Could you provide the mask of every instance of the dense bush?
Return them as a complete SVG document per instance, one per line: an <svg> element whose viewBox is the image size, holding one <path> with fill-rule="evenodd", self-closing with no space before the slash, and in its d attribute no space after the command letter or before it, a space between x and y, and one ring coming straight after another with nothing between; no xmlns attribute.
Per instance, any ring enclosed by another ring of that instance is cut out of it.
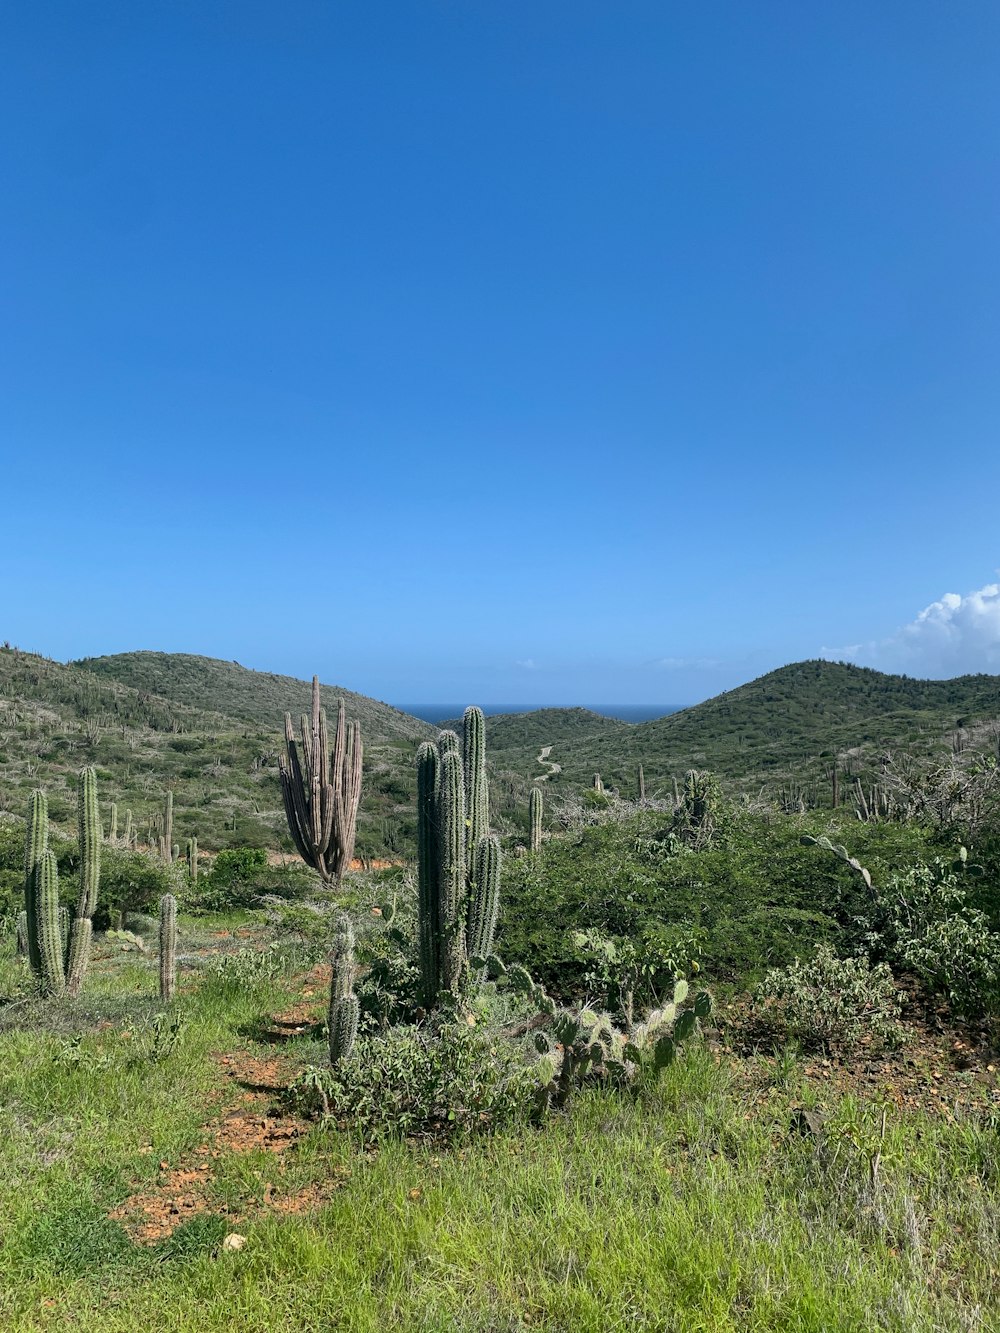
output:
<svg viewBox="0 0 1000 1333"><path fill-rule="evenodd" d="M897 1045L903 1036L900 1022L901 998L887 964L871 965L866 957L838 958L828 945L817 946L810 960L797 960L785 969L771 969L754 990L755 1012L753 1026L757 1033L783 1043L793 1039L805 1048L831 1051L848 1049L869 1038L876 1046Z"/></svg>
<svg viewBox="0 0 1000 1333"><path fill-rule="evenodd" d="M930 865L920 864L892 875L884 885L876 884L869 928L873 947L880 949L894 965L913 971L931 991L946 995L954 1011L967 1017L979 1017L1000 1008L1000 936L992 930L988 915L970 903L970 886L976 882L965 878L964 861L951 864L937 857Z"/></svg>
<svg viewBox="0 0 1000 1333"><path fill-rule="evenodd" d="M316 877L305 867L297 863L270 867L265 849L249 847L223 849L216 857L211 870L199 883L197 892L193 897L193 904L204 911L223 911L258 907L263 897L271 896L291 900L303 897L317 884Z"/></svg>
<svg viewBox="0 0 1000 1333"><path fill-rule="evenodd" d="M319 1114L374 1141L392 1136L440 1138L481 1133L529 1113L535 1098L537 1080L515 1047L460 1024L442 1029L438 1036L418 1028L395 1027L383 1035L359 1038L352 1055L334 1068L310 1068L289 1089L289 1096L296 1108Z"/></svg>

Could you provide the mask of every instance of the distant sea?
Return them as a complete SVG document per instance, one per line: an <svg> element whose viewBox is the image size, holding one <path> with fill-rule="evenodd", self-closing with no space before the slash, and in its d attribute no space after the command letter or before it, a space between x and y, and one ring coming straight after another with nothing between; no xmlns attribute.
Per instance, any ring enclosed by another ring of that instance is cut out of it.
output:
<svg viewBox="0 0 1000 1333"><path fill-rule="evenodd" d="M552 707L582 707L599 714L631 723L645 722L680 711L685 705L612 705L584 704L580 705L520 704L483 704L482 708L486 716L530 712ZM464 712L465 705L445 704L396 704L397 709L432 724L439 724L445 720L461 718Z"/></svg>

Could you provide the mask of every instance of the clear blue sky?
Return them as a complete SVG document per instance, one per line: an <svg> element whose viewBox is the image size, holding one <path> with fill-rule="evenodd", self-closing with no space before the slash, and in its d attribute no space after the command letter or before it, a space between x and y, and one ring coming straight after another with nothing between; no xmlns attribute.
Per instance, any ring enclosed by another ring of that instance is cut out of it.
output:
<svg viewBox="0 0 1000 1333"><path fill-rule="evenodd" d="M1000 5L993 0L641 2L232 0L33 0L3 7L0 94L0 413L3 507L0 637L61 659L141 648L199 652L339 683L388 700L692 702L789 660L828 654L925 675L1000 668Z"/></svg>

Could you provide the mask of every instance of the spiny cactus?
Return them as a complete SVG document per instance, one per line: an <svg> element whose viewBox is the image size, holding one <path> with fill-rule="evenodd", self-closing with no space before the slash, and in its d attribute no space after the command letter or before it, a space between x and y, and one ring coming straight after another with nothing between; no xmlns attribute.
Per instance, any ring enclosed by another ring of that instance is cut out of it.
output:
<svg viewBox="0 0 1000 1333"><path fill-rule="evenodd" d="M646 791L643 765L640 763L637 770L637 779L638 799L640 804L646 801Z"/></svg>
<svg viewBox="0 0 1000 1333"><path fill-rule="evenodd" d="M711 1011L711 999L707 991L698 992L689 1008L680 1009L688 998L688 983L681 978L675 985L672 1001L649 1015L644 1021L623 1032L615 1027L609 1016L586 1008L576 1011L554 1007L541 1010L551 1014L548 1030L538 1029L534 1042L541 1057L535 1069L539 1079L539 1110L565 1107L575 1089L589 1079L630 1082L644 1066L658 1073L675 1059L679 1047L694 1034L699 1019L705 1019ZM536 1003L548 998L523 969L508 968L507 975L516 989L527 992Z"/></svg>
<svg viewBox="0 0 1000 1333"><path fill-rule="evenodd" d="M70 939L66 969L68 993L73 997L79 994L89 963L93 929L92 918L96 908L100 874L101 847L103 839L96 789L96 771L89 766L81 770L78 797L78 823L80 866L80 891Z"/></svg>
<svg viewBox="0 0 1000 1333"><path fill-rule="evenodd" d="M174 999L176 987L177 905L175 897L169 893L160 898L159 909L159 972L161 1000L168 1002Z"/></svg>
<svg viewBox="0 0 1000 1333"><path fill-rule="evenodd" d="M359 1000L352 990L355 967L353 931L347 913L341 913L337 922L333 944L330 1000L328 1018L330 1065L336 1065L350 1055L356 1036L359 1017Z"/></svg>
<svg viewBox="0 0 1000 1333"><path fill-rule="evenodd" d="M173 790L167 790L165 798L163 821L163 832L161 844L161 851L162 859L168 862L173 861Z"/></svg>
<svg viewBox="0 0 1000 1333"><path fill-rule="evenodd" d="M339 883L353 856L361 788L363 750L359 722L347 724L344 700L340 700L332 756L329 747L326 713L321 707L319 679L313 676L311 717L301 717L301 757L290 714L285 715L286 756L279 757L279 772L287 822L302 860L319 872L325 884Z"/></svg>
<svg viewBox="0 0 1000 1333"><path fill-rule="evenodd" d="M530 836L530 850L535 853L540 849L542 838L543 797L540 787L536 785L531 788L529 800Z"/></svg>
<svg viewBox="0 0 1000 1333"><path fill-rule="evenodd" d="M131 809L126 809L125 816L125 825L122 837L123 844L127 847L131 846L135 837L135 831L133 825L133 818Z"/></svg>
<svg viewBox="0 0 1000 1333"><path fill-rule="evenodd" d="M196 883L198 876L198 838L193 836L188 839L187 846L188 872L192 883Z"/></svg>
<svg viewBox="0 0 1000 1333"><path fill-rule="evenodd" d="M35 789L30 796L27 817L25 852L25 907L27 923L28 952L29 964L33 973L40 977L42 973L41 954L38 935L38 917L37 892L43 858L48 846L48 816L47 799L43 790Z"/></svg>
<svg viewBox="0 0 1000 1333"><path fill-rule="evenodd" d="M800 839L801 844L815 846L832 853L844 862L860 876L868 888L872 888L872 878L869 870L860 863L855 857L851 856L843 845L835 844L826 836L814 837L807 835L802 835Z"/></svg>
<svg viewBox="0 0 1000 1333"><path fill-rule="evenodd" d="M28 915L26 910L22 909L18 913L16 921L16 941L17 955L21 957L27 957L28 953Z"/></svg>
<svg viewBox="0 0 1000 1333"><path fill-rule="evenodd" d="M43 853L36 878L35 891L35 903L38 943L41 961L40 978L44 992L48 995L60 995L65 993L66 986L65 969L59 914L58 883L58 872L55 854L48 847Z"/></svg>
<svg viewBox="0 0 1000 1333"><path fill-rule="evenodd" d="M443 992L457 996L468 980L470 957L477 959L477 972L491 950L499 903L500 850L498 841L489 834L489 808L485 756L485 720L481 710L472 706L464 714L462 742L452 730L440 733L436 746L428 742L420 746L417 758L418 786L418 864L419 868L418 919L421 975L420 998L425 1008L434 1008Z"/></svg>
<svg viewBox="0 0 1000 1333"><path fill-rule="evenodd" d="M109 824L107 836L107 841L113 845L117 840L118 822L118 807L116 802L111 802L110 807L109 820Z"/></svg>

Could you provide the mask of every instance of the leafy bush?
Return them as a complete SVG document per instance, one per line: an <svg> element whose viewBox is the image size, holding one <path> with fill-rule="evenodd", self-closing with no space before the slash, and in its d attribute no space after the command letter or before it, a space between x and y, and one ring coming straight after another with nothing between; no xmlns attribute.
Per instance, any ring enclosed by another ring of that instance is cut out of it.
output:
<svg viewBox="0 0 1000 1333"><path fill-rule="evenodd" d="M295 1108L320 1115L345 1127L357 1127L368 1140L416 1136L437 1139L487 1132L530 1112L537 1082L515 1047L460 1024L443 1028L437 1036L418 1028L393 1028L384 1035L360 1037L351 1056L333 1068L308 1068L287 1092Z"/></svg>
<svg viewBox="0 0 1000 1333"><path fill-rule="evenodd" d="M992 931L986 913L970 905L963 858L952 864L937 858L929 865L921 864L891 877L877 892L871 932L872 943L883 947L892 961L915 972L929 989L946 995L954 1010L970 1018L997 1011L1000 993L1000 935Z"/></svg>
<svg viewBox="0 0 1000 1333"><path fill-rule="evenodd" d="M840 959L828 945L820 944L809 961L797 960L785 969L771 969L754 990L755 1009L754 1026L757 1032L782 1041L795 1040L806 1048L831 1051L853 1047L866 1038L878 1046L897 1045L902 1038L900 993L896 990L891 971L885 963L871 965L866 957Z"/></svg>
<svg viewBox="0 0 1000 1333"><path fill-rule="evenodd" d="M315 882L303 867L269 867L266 850L260 848L240 847L221 850L217 855L210 872L201 882L196 900L197 906L206 911L255 908L264 894L288 898L302 897Z"/></svg>

